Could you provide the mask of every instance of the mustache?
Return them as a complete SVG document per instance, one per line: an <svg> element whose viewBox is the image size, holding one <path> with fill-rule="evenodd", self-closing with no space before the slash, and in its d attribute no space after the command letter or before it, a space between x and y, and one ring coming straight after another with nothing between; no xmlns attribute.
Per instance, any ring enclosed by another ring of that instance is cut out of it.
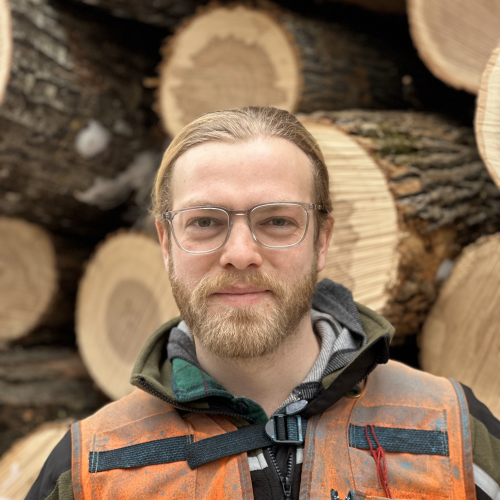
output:
<svg viewBox="0 0 500 500"><path fill-rule="evenodd" d="M192 298L194 303L199 303L206 302L209 296L216 293L220 290L228 287L242 284L252 286L265 288L271 291L279 298L284 297L286 293L285 287L269 274L259 271L253 271L243 274L230 271L217 275L204 277L198 284L193 291Z"/></svg>

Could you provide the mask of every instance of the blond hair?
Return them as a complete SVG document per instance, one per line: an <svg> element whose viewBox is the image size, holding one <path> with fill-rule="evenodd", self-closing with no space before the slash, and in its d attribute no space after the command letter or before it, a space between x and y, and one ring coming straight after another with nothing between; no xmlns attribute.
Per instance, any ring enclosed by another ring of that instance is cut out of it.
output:
<svg viewBox="0 0 500 500"><path fill-rule="evenodd" d="M170 183L174 166L177 159L191 147L211 141L218 141L232 143L246 142L261 137L283 138L298 146L307 156L312 166L314 203L318 203L324 207L326 211L315 211L317 224L317 229L321 228L332 209L332 205L329 192L329 178L323 155L315 139L295 117L287 111L269 107L248 107L241 109L235 109L212 112L202 115L183 128L181 132L175 137L164 154L161 165L157 174L152 196L153 200L152 212L157 220L161 220L164 212L171 210L171 190Z"/></svg>

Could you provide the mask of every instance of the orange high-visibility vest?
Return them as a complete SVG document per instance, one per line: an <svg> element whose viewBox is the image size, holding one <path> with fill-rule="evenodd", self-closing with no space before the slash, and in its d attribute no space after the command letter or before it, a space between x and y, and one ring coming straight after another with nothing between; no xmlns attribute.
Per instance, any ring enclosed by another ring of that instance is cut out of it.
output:
<svg viewBox="0 0 500 500"><path fill-rule="evenodd" d="M417 371L394 361L376 368L370 376L362 394L345 396L323 413L308 420L299 499L331 499L331 489L339 490L340 498L345 498L349 490L356 490L356 500L387 498L380 484L375 461L368 447L367 426L374 430L381 446L385 448L385 461L388 482L393 498L403 500L417 499L422 500L438 499L469 500L476 498L474 482L468 411L464 394L458 383ZM191 413L181 416L174 407L142 391L135 391L130 395L107 406L94 415L72 426L72 478L75 500L172 498L179 499L218 499L247 500L254 499L247 454L242 453L213 461L191 470L185 460L138 467L118 468L100 471L99 458L112 455L119 461L133 452L140 455L141 445L172 438L197 441L236 430L235 426L224 416L201 413Z"/></svg>

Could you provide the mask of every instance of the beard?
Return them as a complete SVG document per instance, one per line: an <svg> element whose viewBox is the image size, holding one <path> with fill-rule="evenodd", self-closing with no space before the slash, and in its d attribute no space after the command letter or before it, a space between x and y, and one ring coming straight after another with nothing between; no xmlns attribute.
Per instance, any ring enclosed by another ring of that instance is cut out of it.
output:
<svg viewBox="0 0 500 500"><path fill-rule="evenodd" d="M286 282L280 281L265 273L254 270L244 274L232 271L224 272L215 276L206 276L191 290L176 273L171 258L169 262L169 273L173 294L182 317L192 332L196 343L198 343L215 356L225 359L252 359L267 356L276 352L284 343L295 335L301 322L310 310L312 297L317 281L317 257L305 275ZM211 295L227 287L242 284L264 288L272 292L274 305L266 300L259 304L242 307L216 303Z"/></svg>

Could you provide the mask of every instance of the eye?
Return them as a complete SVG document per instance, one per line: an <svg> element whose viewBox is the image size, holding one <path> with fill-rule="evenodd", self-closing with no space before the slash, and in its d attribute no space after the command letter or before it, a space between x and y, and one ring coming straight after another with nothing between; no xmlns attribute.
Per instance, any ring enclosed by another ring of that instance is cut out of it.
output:
<svg viewBox="0 0 500 500"><path fill-rule="evenodd" d="M193 219L190 223L190 225L197 227L203 228L207 228L216 225L216 221L214 219L205 217L206 218L199 218Z"/></svg>
<svg viewBox="0 0 500 500"><path fill-rule="evenodd" d="M283 227L289 224L289 222L287 219L283 218L273 218L268 221L268 225L269 224L276 227Z"/></svg>

